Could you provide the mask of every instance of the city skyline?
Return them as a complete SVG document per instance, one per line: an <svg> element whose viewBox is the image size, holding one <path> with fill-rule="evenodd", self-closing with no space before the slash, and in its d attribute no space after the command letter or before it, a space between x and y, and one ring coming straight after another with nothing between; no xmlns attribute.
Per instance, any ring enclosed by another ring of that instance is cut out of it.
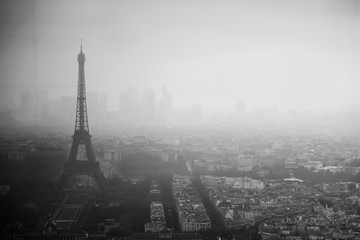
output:
<svg viewBox="0 0 360 240"><path fill-rule="evenodd" d="M100 3L96 1L18 1L16 5L5 0L2 4L2 28L4 36L1 41L1 71L2 105L13 105L12 93L27 89L23 86L49 89L50 96L75 95L73 90L76 85L76 70L74 63L79 39L83 38L84 49L88 55L87 72L88 90L108 95L109 107L117 107L119 90L129 86L140 89L148 87L156 90L156 96L160 93L162 86L166 86L174 99L174 108L190 109L193 104L200 104L206 112L233 112L236 99L241 98L249 109L275 107L280 110L288 110L322 112L338 112L359 111L358 85L359 71L359 5L357 1L308 1L296 2L274 1L270 2L228 1L222 3L210 1L206 4L200 1L170 3L159 1L133 3L128 1L108 1Z"/></svg>
<svg viewBox="0 0 360 240"><path fill-rule="evenodd" d="M210 0L176 1L154 0L62 0L0 0L0 183L0 239L208 239L281 240L310 239L360 239L360 97L358 93L360 72L360 1L352 0Z"/></svg>

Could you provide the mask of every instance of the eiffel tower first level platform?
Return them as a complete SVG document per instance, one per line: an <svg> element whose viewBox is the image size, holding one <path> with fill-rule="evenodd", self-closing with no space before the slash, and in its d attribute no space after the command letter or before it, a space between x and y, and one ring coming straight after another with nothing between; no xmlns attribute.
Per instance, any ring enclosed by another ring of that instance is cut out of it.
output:
<svg viewBox="0 0 360 240"><path fill-rule="evenodd" d="M82 50L82 45L77 59L79 66L76 113L75 118L75 129L71 148L67 162L65 163L62 175L58 184L58 189L63 189L66 185L71 177L74 177L82 175L86 175L93 178L102 192L106 192L106 180L101 172L99 164L96 160L91 141L91 136L89 130L87 111L84 64L85 62L85 56ZM86 155L86 159L78 160L79 148L85 149L86 150L81 154Z"/></svg>

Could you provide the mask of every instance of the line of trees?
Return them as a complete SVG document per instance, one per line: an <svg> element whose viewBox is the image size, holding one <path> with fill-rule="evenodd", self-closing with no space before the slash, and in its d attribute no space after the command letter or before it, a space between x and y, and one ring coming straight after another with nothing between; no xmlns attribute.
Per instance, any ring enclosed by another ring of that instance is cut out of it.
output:
<svg viewBox="0 0 360 240"><path fill-rule="evenodd" d="M0 185L9 185L10 189L5 196L0 196L0 225L5 226L15 221L20 221L25 228L32 228L37 224L37 220L43 213L43 208L38 206L42 201L56 197L56 196L52 194L57 180L54 176L60 176L66 157L65 152L64 155L59 155L51 158L45 157L39 158L27 157L23 160L17 161L12 161L5 155L1 155L0 160Z"/></svg>

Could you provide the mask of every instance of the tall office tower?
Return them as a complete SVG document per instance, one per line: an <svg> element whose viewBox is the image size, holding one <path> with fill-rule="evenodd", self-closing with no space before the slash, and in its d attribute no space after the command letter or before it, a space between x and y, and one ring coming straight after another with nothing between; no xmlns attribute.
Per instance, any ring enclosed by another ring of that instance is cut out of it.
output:
<svg viewBox="0 0 360 240"><path fill-rule="evenodd" d="M105 179L100 170L99 164L96 160L95 154L93 150L89 129L86 98L85 75L84 70L85 56L82 51L82 47L77 59L79 66L77 97L76 115L74 135L72 136L73 140L68 160L65 164L64 168L58 187L63 188L70 177L81 175L87 175L92 177L97 183L100 190L106 193ZM82 148L84 152L79 151Z"/></svg>
<svg viewBox="0 0 360 240"><path fill-rule="evenodd" d="M137 90L135 87L129 87L123 91L120 92L119 97L119 109L121 114L121 118L126 121L130 121L132 123L138 120L140 116L140 102Z"/></svg>
<svg viewBox="0 0 360 240"><path fill-rule="evenodd" d="M100 124L104 124L107 120L108 110L108 96L105 94L101 94L99 97L99 104L98 102L99 109L98 111L99 117L98 119Z"/></svg>
<svg viewBox="0 0 360 240"><path fill-rule="evenodd" d="M159 103L159 111L161 118L165 119L169 119L169 118L172 113L173 104L173 100L172 95L168 92L166 87L164 86L163 88L161 100L160 98Z"/></svg>
<svg viewBox="0 0 360 240"><path fill-rule="evenodd" d="M154 121L155 120L156 108L155 93L152 89L147 87L147 88L144 89L144 92L142 98L142 110L143 118L146 123L150 123Z"/></svg>
<svg viewBox="0 0 360 240"><path fill-rule="evenodd" d="M23 122L29 122L33 123L34 119L34 115L35 111L34 106L34 94L32 90L28 89L21 95L21 110L22 114L21 118Z"/></svg>
<svg viewBox="0 0 360 240"><path fill-rule="evenodd" d="M76 101L76 97L74 96L63 96L60 101L60 111L62 112L58 112L58 109L53 109L51 110L55 112L51 112L52 115L57 116L57 117L62 123L64 125L70 126L70 124L73 124L73 116L75 108L74 103Z"/></svg>
<svg viewBox="0 0 360 240"><path fill-rule="evenodd" d="M15 90L14 88L6 87L1 87L0 90L0 112L3 111L10 110L12 111L18 107L20 103L20 99L17 98L19 98L17 89Z"/></svg>
<svg viewBox="0 0 360 240"><path fill-rule="evenodd" d="M48 102L49 102L48 97L48 91L45 89L37 89L36 91L35 89L34 104L35 118L36 122L40 123L44 123L47 122L49 113L49 109Z"/></svg>
<svg viewBox="0 0 360 240"><path fill-rule="evenodd" d="M92 120L92 126L97 126L99 123L99 96L98 92L94 91L88 91L87 94L87 103L89 104L87 108L88 114L88 118L91 118Z"/></svg>

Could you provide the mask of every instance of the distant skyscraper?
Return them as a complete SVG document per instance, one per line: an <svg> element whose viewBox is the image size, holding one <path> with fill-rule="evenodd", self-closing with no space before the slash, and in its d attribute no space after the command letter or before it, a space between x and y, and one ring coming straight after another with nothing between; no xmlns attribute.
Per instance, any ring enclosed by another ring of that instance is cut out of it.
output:
<svg viewBox="0 0 360 240"><path fill-rule="evenodd" d="M62 109L63 105L62 99L60 100L49 100L49 106L51 106L51 108L49 108L49 124L52 125L58 125L62 122L62 117L61 115L65 112L63 112L64 110ZM72 112L73 115L75 111L75 107Z"/></svg>
<svg viewBox="0 0 360 240"><path fill-rule="evenodd" d="M20 118L22 122L29 123L34 123L35 118L34 95L34 94L32 90L28 89L21 95L21 116Z"/></svg>
<svg viewBox="0 0 360 240"><path fill-rule="evenodd" d="M40 122L43 123L47 121L49 114L48 95L48 91L45 89L38 89L35 91L34 102L34 108L35 118L36 122Z"/></svg>
<svg viewBox="0 0 360 240"><path fill-rule="evenodd" d="M0 87L0 111L13 110L19 107L17 106L20 104L21 98L19 99L18 91L12 88L4 87Z"/></svg>
<svg viewBox="0 0 360 240"><path fill-rule="evenodd" d="M89 118L93 119L94 125L96 126L100 124L103 124L106 119L107 109L107 103L108 105L107 99L107 95L105 94L99 94L98 92L94 91L89 91L87 94L87 101L89 105L88 110L88 112Z"/></svg>
<svg viewBox="0 0 360 240"><path fill-rule="evenodd" d="M76 101L76 97L74 96L63 96L61 100L61 113L59 116L62 122L62 124L66 125L73 124L73 116L76 110L76 109L74 106L74 102Z"/></svg>
<svg viewBox="0 0 360 240"><path fill-rule="evenodd" d="M93 125L97 126L99 123L99 96L98 92L94 91L89 91L87 94L87 101L88 105L89 105L87 109L89 118L93 119L92 120Z"/></svg>
<svg viewBox="0 0 360 240"><path fill-rule="evenodd" d="M99 98L99 112L98 110L99 116L99 120L102 125L105 121L106 121L108 113L108 96L105 94L101 94Z"/></svg>
<svg viewBox="0 0 360 240"><path fill-rule="evenodd" d="M33 111L34 105L34 95L32 91L28 89L21 95L21 109L24 111Z"/></svg>
<svg viewBox="0 0 360 240"><path fill-rule="evenodd" d="M139 109L139 98L138 93L135 87L129 87L125 90L120 92L119 97L119 109L123 117L128 118L126 119L132 120L138 117Z"/></svg>
<svg viewBox="0 0 360 240"><path fill-rule="evenodd" d="M142 114L143 112L145 122L153 122L155 118L156 108L156 104L155 93L152 89L147 87L147 88L144 89L144 92L142 98Z"/></svg>
<svg viewBox="0 0 360 240"><path fill-rule="evenodd" d="M173 100L172 95L168 92L166 87L164 85L161 98L159 101L159 107L160 117L165 120L167 120L169 119L173 109Z"/></svg>

